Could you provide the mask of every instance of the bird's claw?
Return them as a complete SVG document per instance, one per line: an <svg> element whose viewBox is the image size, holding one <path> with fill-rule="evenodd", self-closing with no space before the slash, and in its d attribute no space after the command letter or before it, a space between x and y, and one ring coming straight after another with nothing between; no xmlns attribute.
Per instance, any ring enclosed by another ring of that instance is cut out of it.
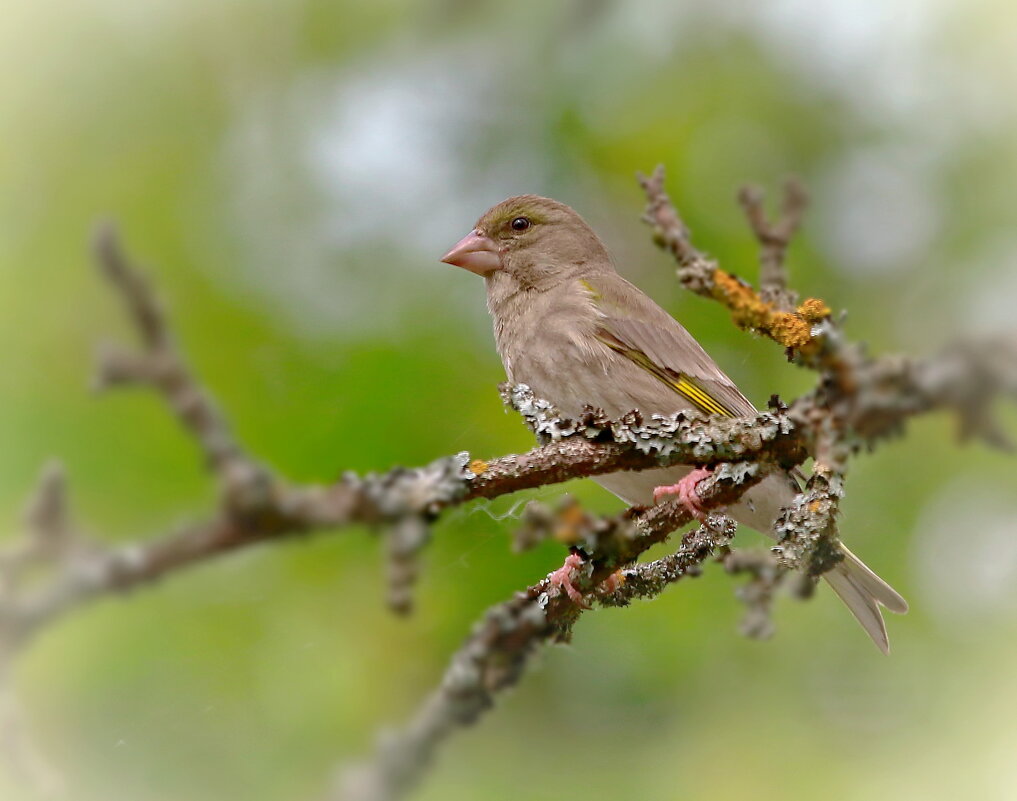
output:
<svg viewBox="0 0 1017 801"><path fill-rule="evenodd" d="M575 604L583 608L589 608L589 605L584 602L583 595L572 583L575 572L583 566L585 560L577 553L571 553L565 560L562 566L548 575L547 579L550 585L564 591Z"/></svg>
<svg viewBox="0 0 1017 801"><path fill-rule="evenodd" d="M695 468L675 484L656 487L653 492L654 503L659 503L664 497L676 494L681 505L698 520L703 521L706 517L706 512L696 491L697 483L710 476L711 470L707 468Z"/></svg>

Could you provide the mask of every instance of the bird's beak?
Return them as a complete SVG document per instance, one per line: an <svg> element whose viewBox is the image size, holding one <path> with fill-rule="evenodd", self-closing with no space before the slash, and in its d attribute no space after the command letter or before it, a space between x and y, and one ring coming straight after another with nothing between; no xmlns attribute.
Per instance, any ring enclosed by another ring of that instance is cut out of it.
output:
<svg viewBox="0 0 1017 801"><path fill-rule="evenodd" d="M441 261L452 265L461 267L482 276L486 276L502 268L501 256L496 243L490 238L475 229L457 243L451 250L442 257Z"/></svg>

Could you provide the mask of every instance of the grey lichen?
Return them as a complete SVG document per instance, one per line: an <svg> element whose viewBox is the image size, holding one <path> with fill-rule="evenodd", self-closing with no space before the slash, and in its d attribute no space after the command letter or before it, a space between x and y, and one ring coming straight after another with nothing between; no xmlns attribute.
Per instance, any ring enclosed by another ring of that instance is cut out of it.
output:
<svg viewBox="0 0 1017 801"><path fill-rule="evenodd" d="M782 567L817 577L831 569L844 558L840 547L836 519L843 494L843 476L830 470L823 465L818 465L804 492L797 495L791 506L785 509L774 528L780 539L774 550Z"/></svg>
<svg viewBox="0 0 1017 801"><path fill-rule="evenodd" d="M636 599L648 599L657 596L670 585L686 577L695 577L701 574L701 564L717 550L729 544L735 533L736 525L731 519L721 515L711 515L707 523L692 531L683 538L682 545L675 553L654 561L629 567L620 572L617 589L597 595L597 599L601 605L611 607L626 606Z"/></svg>
<svg viewBox="0 0 1017 801"><path fill-rule="evenodd" d="M460 452L451 456L440 458L421 468L396 468L382 474L370 474L360 478L352 473L343 478L351 486L355 486L373 508L378 519L393 521L408 515L418 515L431 516L462 498L466 491L467 483L476 476L470 469L470 458L468 453Z"/></svg>
<svg viewBox="0 0 1017 801"><path fill-rule="evenodd" d="M781 439L790 440L798 429L787 409L760 412L755 417L735 418L708 417L693 411L679 411L669 415L654 414L647 418L635 409L612 421L602 410L589 407L576 419L562 417L551 403L535 397L529 386L503 384L500 388L504 402L520 414L542 443L556 442L580 436L593 441L606 441L630 445L639 453L657 455L659 465L665 466L675 463L671 457L678 454L692 460L699 458L709 462L737 460L747 454L758 454L771 444ZM798 449L789 441L788 453L791 463L795 463Z"/></svg>

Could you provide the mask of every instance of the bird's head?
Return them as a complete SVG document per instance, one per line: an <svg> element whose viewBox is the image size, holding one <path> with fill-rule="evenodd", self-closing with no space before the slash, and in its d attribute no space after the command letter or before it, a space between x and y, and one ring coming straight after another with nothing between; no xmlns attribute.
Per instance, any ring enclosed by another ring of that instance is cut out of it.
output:
<svg viewBox="0 0 1017 801"><path fill-rule="evenodd" d="M523 288L541 289L594 269L610 269L610 259L604 246L588 224L569 206L551 199L535 195L523 195L509 198L489 209L477 222L473 230L442 257L442 261L466 269L490 279L511 281Z"/></svg>

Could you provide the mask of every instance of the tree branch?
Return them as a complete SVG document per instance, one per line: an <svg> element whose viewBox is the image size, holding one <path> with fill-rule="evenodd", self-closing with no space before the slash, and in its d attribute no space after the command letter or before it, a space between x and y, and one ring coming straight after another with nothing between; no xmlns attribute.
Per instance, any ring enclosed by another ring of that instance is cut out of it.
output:
<svg viewBox="0 0 1017 801"><path fill-rule="evenodd" d="M700 576L703 557L713 554L715 550L725 548L734 535L736 526L730 518L716 517L710 519L710 524L701 526L684 537L682 545L675 553L647 563L637 564L620 571L617 588L601 594L598 599L601 605L608 607L628 606L635 599L650 599L658 595L669 586L686 577Z"/></svg>
<svg viewBox="0 0 1017 801"><path fill-rule="evenodd" d="M678 263L677 275L683 286L699 295L719 301L728 308L736 325L767 336L785 347L790 354L809 363L816 360L824 345L823 337L813 327L830 316L830 308L821 300L810 298L794 309L783 271L784 251L799 223L805 207L805 193L789 188L781 221L772 225L766 221L757 191L749 190L743 202L755 232L764 246L762 258L766 268L765 285L770 288L763 296L736 276L719 268L714 261L702 255L691 243L690 234L664 190L664 169L659 165L650 176L639 175L639 180L649 202L643 219L652 227L656 243L672 254Z"/></svg>

